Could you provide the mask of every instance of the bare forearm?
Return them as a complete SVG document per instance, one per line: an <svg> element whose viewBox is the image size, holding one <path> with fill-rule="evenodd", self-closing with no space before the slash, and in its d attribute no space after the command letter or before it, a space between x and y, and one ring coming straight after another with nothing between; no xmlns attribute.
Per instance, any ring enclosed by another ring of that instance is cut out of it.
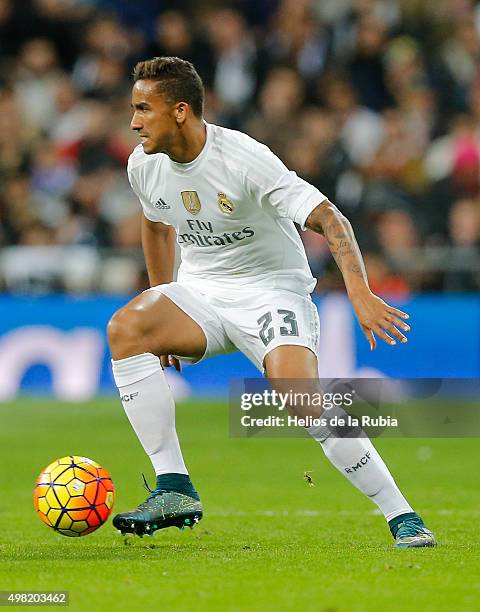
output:
<svg viewBox="0 0 480 612"><path fill-rule="evenodd" d="M307 219L306 226L310 229L325 236L333 256L343 276L348 294L352 297L357 293L369 289L367 276L362 256L351 225L347 218L330 202L326 200L313 211Z"/></svg>
<svg viewBox="0 0 480 612"><path fill-rule="evenodd" d="M142 244L149 280L151 286L172 282L173 278L175 259L175 232L173 228L164 225L160 223L153 223L144 218L142 224Z"/></svg>
<svg viewBox="0 0 480 612"><path fill-rule="evenodd" d="M305 225L310 229L325 236L327 240L331 251L342 273L349 296L359 323L370 345L371 350L375 350L376 344L375 334L390 345L395 345L397 339L402 343L407 342L407 337L401 332L407 332L411 329L404 321L409 315L391 306L370 291L364 264L351 224L333 204L326 200L314 209L307 219Z"/></svg>

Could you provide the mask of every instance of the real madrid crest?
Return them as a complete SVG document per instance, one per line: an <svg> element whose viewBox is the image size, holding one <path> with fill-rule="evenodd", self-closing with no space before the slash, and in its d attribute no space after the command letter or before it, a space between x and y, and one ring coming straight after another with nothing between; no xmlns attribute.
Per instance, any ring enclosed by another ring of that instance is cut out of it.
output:
<svg viewBox="0 0 480 612"><path fill-rule="evenodd" d="M197 191L182 191L181 194L182 200L185 207L188 212L194 215L198 214L201 209L201 204Z"/></svg>
<svg viewBox="0 0 480 612"><path fill-rule="evenodd" d="M218 203L220 210L224 213L229 215L233 213L235 209L235 206L232 201L228 199L225 193L219 192L218 195Z"/></svg>

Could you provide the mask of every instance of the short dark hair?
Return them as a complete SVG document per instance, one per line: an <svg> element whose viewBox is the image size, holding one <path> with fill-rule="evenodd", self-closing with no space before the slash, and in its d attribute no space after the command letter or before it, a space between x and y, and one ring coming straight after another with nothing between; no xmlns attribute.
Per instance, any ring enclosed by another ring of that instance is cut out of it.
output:
<svg viewBox="0 0 480 612"><path fill-rule="evenodd" d="M158 81L158 91L172 104L183 101L188 103L191 107L195 116L202 117L203 113L205 91L202 80L192 63L177 57L155 57L155 58L139 62L135 66L133 74L134 82L144 79Z"/></svg>

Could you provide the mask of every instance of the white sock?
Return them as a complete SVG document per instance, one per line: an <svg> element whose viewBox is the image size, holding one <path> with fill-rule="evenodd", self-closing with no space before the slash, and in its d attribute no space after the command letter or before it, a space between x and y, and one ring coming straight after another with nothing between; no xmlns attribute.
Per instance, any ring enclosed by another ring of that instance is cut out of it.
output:
<svg viewBox="0 0 480 612"><path fill-rule="evenodd" d="M150 353L146 353L119 360L112 360L112 368L115 381L120 393L122 403L128 418L145 451L150 458L156 474L175 473L188 474L181 452L175 426L175 406L173 397L158 357Z"/></svg>
<svg viewBox="0 0 480 612"><path fill-rule="evenodd" d="M414 512L400 491L384 462L370 440L363 432L363 436L350 438L331 435L323 440L316 427L308 428L309 433L320 443L326 456L335 467L357 488L375 503L388 521L404 513Z"/></svg>

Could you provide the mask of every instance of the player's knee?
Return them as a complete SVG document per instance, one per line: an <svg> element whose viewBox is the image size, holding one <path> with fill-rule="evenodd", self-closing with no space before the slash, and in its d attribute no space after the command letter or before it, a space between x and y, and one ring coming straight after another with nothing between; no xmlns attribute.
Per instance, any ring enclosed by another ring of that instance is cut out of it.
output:
<svg viewBox="0 0 480 612"><path fill-rule="evenodd" d="M148 335L148 327L146 324L144 313L140 310L128 306L121 309L114 314L107 325L107 336L109 345L114 358L122 358L117 355L128 356L138 354L144 352L148 352L146 342Z"/></svg>

